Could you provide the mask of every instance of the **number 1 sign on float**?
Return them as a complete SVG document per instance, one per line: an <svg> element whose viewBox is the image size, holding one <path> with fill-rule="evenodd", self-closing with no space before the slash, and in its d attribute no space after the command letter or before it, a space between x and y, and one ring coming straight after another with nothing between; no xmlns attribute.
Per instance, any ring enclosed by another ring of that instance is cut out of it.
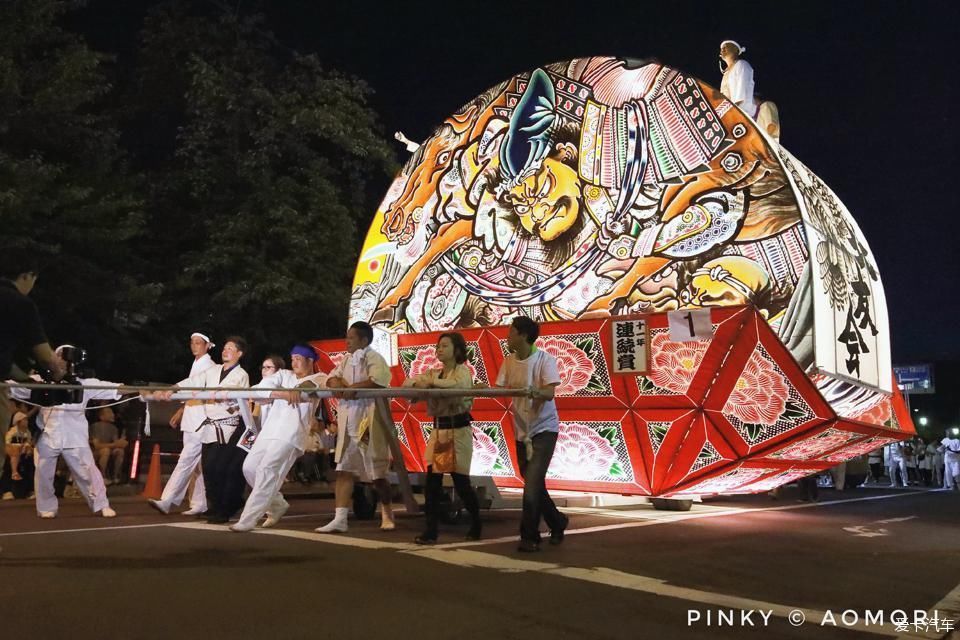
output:
<svg viewBox="0 0 960 640"><path fill-rule="evenodd" d="M668 320L670 340L675 342L698 341L710 341L713 337L714 333L710 309L677 310L668 313Z"/></svg>

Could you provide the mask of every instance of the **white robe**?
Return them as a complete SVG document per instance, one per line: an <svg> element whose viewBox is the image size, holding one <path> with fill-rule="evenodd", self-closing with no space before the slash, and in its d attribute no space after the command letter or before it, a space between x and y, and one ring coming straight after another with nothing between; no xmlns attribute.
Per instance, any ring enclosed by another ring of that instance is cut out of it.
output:
<svg viewBox="0 0 960 640"><path fill-rule="evenodd" d="M338 435L336 451L337 470L353 473L363 481L385 478L390 462L390 435L388 429L394 429L394 424L385 424L377 410L377 402L373 399L338 399ZM329 377L341 377L347 385L366 380L371 380L381 387L389 386L391 379L390 369L383 357L369 346L351 354L342 360ZM368 429L369 437L360 432L362 426Z"/></svg>
<svg viewBox="0 0 960 640"><path fill-rule="evenodd" d="M944 454L944 488L952 488L956 482L960 481L960 439L946 437L942 439L940 447Z"/></svg>
<svg viewBox="0 0 960 640"><path fill-rule="evenodd" d="M210 367L198 375L190 377L178 383L178 387L193 387L231 389L247 389L249 385L249 377L246 371L239 365L234 366L221 382L222 363ZM205 401L202 406L204 414L204 420L223 420L239 414L238 401L233 400L227 401ZM209 444L221 442L226 442L233 434L235 428L226 427L220 429L220 435L212 423L206 422L202 427L198 427L202 444Z"/></svg>
<svg viewBox="0 0 960 640"><path fill-rule="evenodd" d="M757 116L757 109L753 99L754 91L754 73L752 67L746 60L738 59L724 72L721 84L721 93L738 106L753 119Z"/></svg>
<svg viewBox="0 0 960 640"><path fill-rule="evenodd" d="M183 446L177 464L163 490L161 501L167 509L182 503L191 479L196 473L196 478L190 498L190 509L201 513L206 510L205 486L200 468L202 445L202 439L197 430L205 419L203 403L197 400L185 402L180 424L183 440ZM193 361L190 372L190 378L200 375L215 364L209 354L205 354Z"/></svg>

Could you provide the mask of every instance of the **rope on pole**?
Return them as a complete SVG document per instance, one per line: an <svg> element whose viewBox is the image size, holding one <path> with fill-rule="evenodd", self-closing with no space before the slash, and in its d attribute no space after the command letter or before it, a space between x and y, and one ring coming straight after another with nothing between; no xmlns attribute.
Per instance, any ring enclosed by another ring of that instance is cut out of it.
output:
<svg viewBox="0 0 960 640"><path fill-rule="evenodd" d="M432 397L468 397L479 398L502 397L525 397L530 395L530 389L508 388L438 389L420 389L408 387L362 388L327 388L311 389L226 387L213 389L209 387L179 387L171 385L160 386L138 385L85 385L46 383L22 383L2 382L0 387L34 389L80 390L114 390L121 394L132 393L156 393L173 392L170 401L199 400L221 401L245 399L264 399L269 392L278 391L300 391L302 399L317 398L342 398L346 393L356 399L365 399L386 397L426 399ZM147 396L143 396L144 401L167 401Z"/></svg>

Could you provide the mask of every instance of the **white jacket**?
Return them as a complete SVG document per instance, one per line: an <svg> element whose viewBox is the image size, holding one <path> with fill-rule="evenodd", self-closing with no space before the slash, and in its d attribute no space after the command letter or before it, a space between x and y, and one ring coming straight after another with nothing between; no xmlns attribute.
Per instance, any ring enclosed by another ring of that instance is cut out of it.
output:
<svg viewBox="0 0 960 640"><path fill-rule="evenodd" d="M217 364L210 367L198 375L187 378L176 385L180 387L193 387L231 389L249 389L249 377L247 373L239 364L234 366L221 381L220 377L223 370L223 364ZM226 401L205 401L202 406L204 414L204 420L221 420L239 415L238 401L234 400ZM208 423L198 430L204 444L219 442L215 428ZM223 429L224 439L229 439L233 433L233 429Z"/></svg>
<svg viewBox="0 0 960 640"><path fill-rule="evenodd" d="M81 402L41 408L38 417L38 425L43 431L42 439L46 447L56 450L74 448L89 447L89 425L84 411L91 400L116 400L120 397L115 389L97 390L84 389ZM93 378L79 380L83 386L107 386L120 387L119 383L108 382Z"/></svg>
<svg viewBox="0 0 960 640"><path fill-rule="evenodd" d="M305 448L312 418L320 399L293 404L281 399L273 399L270 409L253 446L253 451L260 447L259 443L271 440L279 440L290 444L302 452ZM275 389L293 389L304 383L313 383L319 387L325 386L326 375L320 372L300 379L290 370L283 369L269 376L253 387L259 397L268 398Z"/></svg>

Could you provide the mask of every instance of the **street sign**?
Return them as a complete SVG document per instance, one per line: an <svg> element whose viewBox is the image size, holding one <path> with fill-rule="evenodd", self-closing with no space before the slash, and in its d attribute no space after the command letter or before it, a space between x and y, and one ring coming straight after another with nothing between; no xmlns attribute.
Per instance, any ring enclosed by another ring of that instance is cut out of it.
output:
<svg viewBox="0 0 960 640"><path fill-rule="evenodd" d="M932 365L926 364L920 365L894 366L894 370L900 390L904 393L913 394L931 394L935 393L933 370Z"/></svg>

